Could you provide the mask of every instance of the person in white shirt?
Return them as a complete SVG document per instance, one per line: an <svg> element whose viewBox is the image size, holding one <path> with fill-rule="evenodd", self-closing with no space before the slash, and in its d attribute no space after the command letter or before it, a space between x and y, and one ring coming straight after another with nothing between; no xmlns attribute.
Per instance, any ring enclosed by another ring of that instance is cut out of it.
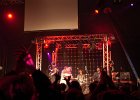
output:
<svg viewBox="0 0 140 100"><path fill-rule="evenodd" d="M64 66L64 68L61 72L61 74L60 85L62 83L66 84L65 77L67 80L68 77L72 78L73 77L72 74L72 68L67 66Z"/></svg>

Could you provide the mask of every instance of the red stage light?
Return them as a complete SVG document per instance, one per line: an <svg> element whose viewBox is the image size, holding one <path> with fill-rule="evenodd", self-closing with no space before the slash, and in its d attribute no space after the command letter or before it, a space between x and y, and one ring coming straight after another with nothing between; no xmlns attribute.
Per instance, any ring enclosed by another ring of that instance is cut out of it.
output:
<svg viewBox="0 0 140 100"><path fill-rule="evenodd" d="M12 13L8 13L7 15L8 19L12 19L13 18L13 14Z"/></svg>
<svg viewBox="0 0 140 100"><path fill-rule="evenodd" d="M98 14L99 12L99 10L95 9L95 14Z"/></svg>
<svg viewBox="0 0 140 100"><path fill-rule="evenodd" d="M50 45L46 44L45 43L44 48L48 48L49 46Z"/></svg>

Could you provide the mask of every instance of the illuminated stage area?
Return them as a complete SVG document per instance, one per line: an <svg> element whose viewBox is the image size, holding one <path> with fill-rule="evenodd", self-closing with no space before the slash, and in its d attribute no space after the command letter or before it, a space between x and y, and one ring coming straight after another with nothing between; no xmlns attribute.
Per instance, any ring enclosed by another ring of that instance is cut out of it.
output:
<svg viewBox="0 0 140 100"><path fill-rule="evenodd" d="M64 66L71 66L72 68L72 73L75 78L77 74L77 70L80 69L84 70L84 73L88 75L88 77L91 77L96 70L97 67L101 67L106 69L109 76L110 74L110 68L109 68L111 60L111 42L114 38L112 35L108 34L88 34L84 35L75 35L57 36L48 36L36 38L35 42L36 44L36 68L42 70L42 54L45 54L47 57L47 59L51 65L53 61L60 71L60 73ZM91 81L90 78L89 81Z"/></svg>
<svg viewBox="0 0 140 100"><path fill-rule="evenodd" d="M93 76L96 71L97 67L100 67L106 70L108 75L111 76L115 84L122 83L131 83L130 74L129 72L113 72L112 74L111 63L112 65L111 52L111 45L113 45L113 41L115 40L115 37L109 34L88 34L84 35L76 35L56 36L48 36L40 37L36 38L35 42L36 46L36 69L39 69L49 75L50 70L49 70L52 63L58 68L60 75L65 66L68 66L72 68L72 73L73 79L76 79L78 74L79 69L83 70L83 74L84 73L86 77L83 88L83 93L87 94L86 93L89 91L87 87L89 86L89 84L93 82ZM48 62L46 66L43 61ZM44 61L44 56L47 59L45 60ZM45 66L47 68L42 68Z"/></svg>

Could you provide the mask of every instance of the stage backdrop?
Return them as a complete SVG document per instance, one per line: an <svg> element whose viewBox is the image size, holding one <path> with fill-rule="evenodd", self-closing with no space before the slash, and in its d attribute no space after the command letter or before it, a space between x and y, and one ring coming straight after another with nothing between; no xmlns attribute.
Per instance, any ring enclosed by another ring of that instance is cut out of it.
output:
<svg viewBox="0 0 140 100"><path fill-rule="evenodd" d="M64 66L68 66L72 67L72 73L75 78L76 78L78 73L78 69L82 69L84 72L84 74L88 74L88 77L92 77L94 72L95 72L97 67L101 67L103 63L103 54L102 50L93 49L87 48L83 48L77 47L79 48L62 48L58 50L57 56L57 60L56 64L61 74L61 72L64 67ZM43 54L44 58L43 58L43 62L50 62L49 64L51 63L50 56L49 57L48 52L52 52L49 50L51 50L49 47L48 49L44 49L44 53ZM45 65L47 69L47 67L49 65ZM46 59L45 61L44 59L45 57Z"/></svg>

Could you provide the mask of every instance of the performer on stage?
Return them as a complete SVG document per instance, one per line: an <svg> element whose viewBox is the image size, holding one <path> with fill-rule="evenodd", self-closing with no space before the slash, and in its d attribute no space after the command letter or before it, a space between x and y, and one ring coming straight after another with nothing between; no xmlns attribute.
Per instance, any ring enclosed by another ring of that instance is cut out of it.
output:
<svg viewBox="0 0 140 100"><path fill-rule="evenodd" d="M93 77L93 81L95 81L99 82L100 81L101 69L102 68L98 67L96 68L96 72L94 72Z"/></svg>
<svg viewBox="0 0 140 100"><path fill-rule="evenodd" d="M61 73L61 76L60 83L62 83L66 84L65 77L66 79L70 77L70 78L74 77L72 75L72 68L67 66L64 66L64 68Z"/></svg>
<svg viewBox="0 0 140 100"><path fill-rule="evenodd" d="M85 75L84 75L82 70L80 68L78 71L77 79L80 84L81 85L85 83Z"/></svg>
<svg viewBox="0 0 140 100"><path fill-rule="evenodd" d="M49 77L52 83L55 81L55 77L57 77L54 75L59 74L59 70L53 62L51 65L51 68L48 70L50 70Z"/></svg>

